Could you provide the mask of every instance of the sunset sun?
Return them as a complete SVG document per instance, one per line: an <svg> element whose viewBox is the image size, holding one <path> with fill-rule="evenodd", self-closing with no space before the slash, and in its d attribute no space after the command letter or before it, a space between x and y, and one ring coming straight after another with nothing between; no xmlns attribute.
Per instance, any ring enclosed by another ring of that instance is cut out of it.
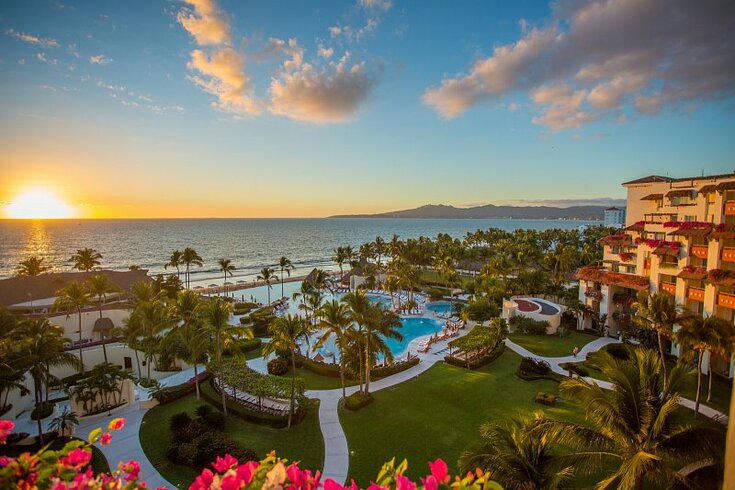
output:
<svg viewBox="0 0 735 490"><path fill-rule="evenodd" d="M74 215L72 208L56 196L53 192L46 189L33 189L24 192L16 197L8 206L7 211L8 217L18 219L53 219L68 218Z"/></svg>

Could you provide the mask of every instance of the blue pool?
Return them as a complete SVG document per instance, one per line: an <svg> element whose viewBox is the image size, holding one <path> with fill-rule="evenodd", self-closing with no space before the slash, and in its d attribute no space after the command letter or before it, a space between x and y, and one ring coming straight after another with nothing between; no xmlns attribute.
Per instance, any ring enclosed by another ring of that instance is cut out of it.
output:
<svg viewBox="0 0 735 490"><path fill-rule="evenodd" d="M401 318L403 326L400 331L404 338L400 341L393 339L388 339L387 343L393 353L396 357L403 355L411 341L417 338L441 332L443 324L433 319L417 317ZM338 359L338 350L336 349L334 340L332 337L318 352L324 356L329 363L330 354L334 354ZM314 339L318 338L315 334Z"/></svg>
<svg viewBox="0 0 735 490"><path fill-rule="evenodd" d="M437 301L435 302L431 302L426 304L426 309L435 313L450 313L452 310L452 303L448 301Z"/></svg>
<svg viewBox="0 0 735 490"><path fill-rule="evenodd" d="M393 308L392 300L389 296L375 295L367 295L368 299L373 302L381 305L386 308L391 309Z"/></svg>

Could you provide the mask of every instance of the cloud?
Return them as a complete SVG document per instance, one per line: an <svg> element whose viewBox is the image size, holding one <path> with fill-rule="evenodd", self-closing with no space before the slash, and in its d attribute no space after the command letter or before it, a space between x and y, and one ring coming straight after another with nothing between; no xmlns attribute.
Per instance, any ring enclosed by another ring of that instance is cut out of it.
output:
<svg viewBox="0 0 735 490"><path fill-rule="evenodd" d="M334 53L334 49L330 47L331 48L326 48L323 46L319 46L317 54L322 57L326 59L328 59L332 57Z"/></svg>
<svg viewBox="0 0 735 490"><path fill-rule="evenodd" d="M59 66L61 62L57 59L49 58L45 55L46 54L42 52L36 54L36 58L40 61L47 64L54 66Z"/></svg>
<svg viewBox="0 0 735 490"><path fill-rule="evenodd" d="M46 48L56 48L61 45L55 39L51 38L44 38L29 34L17 31L13 29L6 29L5 34L13 37L21 41Z"/></svg>
<svg viewBox="0 0 735 490"><path fill-rule="evenodd" d="M195 10L187 9L182 9L177 15L177 19L181 24L195 39L199 45L207 45L230 44L230 26L225 16L218 8L214 0L183 0L193 6Z"/></svg>
<svg viewBox="0 0 735 490"><path fill-rule="evenodd" d="M609 206L626 207L626 199L605 197L600 198L558 199L522 199L500 200L495 201L491 204L499 205L520 206L547 206L563 208L574 206ZM483 204L474 204L477 206Z"/></svg>
<svg viewBox="0 0 735 490"><path fill-rule="evenodd" d="M146 109L157 114L162 114L170 112L180 113L184 111L184 107L177 105L168 106L155 103L152 97L142 94L136 92L123 85L109 84L101 80L97 82L97 86L107 91L109 96L117 101L123 106L131 108L141 108Z"/></svg>
<svg viewBox="0 0 735 490"><path fill-rule="evenodd" d="M271 102L270 111L275 114L283 115L292 119L316 123L332 123L343 122L353 119L361 104L368 98L380 75L380 68L368 67L365 63L349 64L349 53L345 54L337 63L331 62L327 67L320 69L311 64L301 62L303 52L295 52L293 57L285 62L279 77L273 79L270 88Z"/></svg>
<svg viewBox="0 0 735 490"><path fill-rule="evenodd" d="M100 55L94 55L89 57L89 62L92 64L100 65L105 66L111 64L114 60L111 59L102 54L98 54Z"/></svg>
<svg viewBox="0 0 735 490"><path fill-rule="evenodd" d="M426 89L421 100L446 118L453 118L479 104L517 92L529 93L539 112L533 121L554 131L577 127L606 116L619 118L627 108L642 114L656 114L667 107L721 99L735 96L735 51L732 44L732 27L735 23L735 4L728 0L599 0L583 2L569 0L553 3L553 16L542 29L523 22L521 39L514 43L496 47L491 56L479 60L464 74L444 79L439 86ZM551 92L558 94L560 98L544 97Z"/></svg>
<svg viewBox="0 0 735 490"><path fill-rule="evenodd" d="M367 10L372 9L387 11L391 9L393 5L392 0L358 0L358 5L363 8Z"/></svg>

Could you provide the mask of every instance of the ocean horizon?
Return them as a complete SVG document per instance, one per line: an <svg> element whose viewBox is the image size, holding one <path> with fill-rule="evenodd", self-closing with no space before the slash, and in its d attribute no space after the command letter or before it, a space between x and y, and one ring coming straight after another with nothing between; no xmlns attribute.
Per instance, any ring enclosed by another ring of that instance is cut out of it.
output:
<svg viewBox="0 0 735 490"><path fill-rule="evenodd" d="M440 232L461 239L469 232L494 228L507 230L526 229L576 228L585 225L598 225L601 221L572 220L389 218L122 218L114 219L0 220L0 278L11 277L20 261L32 255L44 257L44 263L54 271L70 270L68 259L78 248L92 247L102 253L101 269L124 270L134 264L154 274L177 272L164 266L173 250L194 247L204 259L204 267L193 267L191 277L192 285L222 284L223 277L217 270L216 259L229 257L237 268L229 282L253 280L262 267L274 267L282 255L288 257L294 264L293 276L304 275L316 266L332 270L338 269L331 260L332 250L339 246L358 246L381 235L387 242L395 233L402 239L424 236L435 238Z"/></svg>

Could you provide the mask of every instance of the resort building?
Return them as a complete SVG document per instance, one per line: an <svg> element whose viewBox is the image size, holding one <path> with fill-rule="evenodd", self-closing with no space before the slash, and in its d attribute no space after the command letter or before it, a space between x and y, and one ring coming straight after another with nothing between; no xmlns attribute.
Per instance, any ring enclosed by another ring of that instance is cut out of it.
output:
<svg viewBox="0 0 735 490"><path fill-rule="evenodd" d="M514 296L509 299L503 301L503 304L501 317L510 323L511 319L516 316L524 317L539 321L543 321L548 323L546 334L551 335L557 333L559 327L561 323L561 316L563 309L560 305L544 299L532 297ZM513 331L512 324L509 331Z"/></svg>
<svg viewBox="0 0 735 490"><path fill-rule="evenodd" d="M626 212L625 208L609 207L604 212L604 226L609 227L622 228L625 224L625 218Z"/></svg>
<svg viewBox="0 0 735 490"><path fill-rule="evenodd" d="M735 317L735 173L722 175L682 178L650 176L621 184L627 189L626 227L619 233L603 238L604 254L602 264L584 267L578 271L577 277L580 281L580 301L586 304L598 315L608 315L606 324L609 335L618 335L634 313L631 306L640 290L660 291L673 296L677 304L692 312L706 316L714 315L732 322ZM735 375L735 361L713 358L713 371L728 377ZM672 354L679 355L679 347L668 340L668 349ZM705 358L705 368L709 360Z"/></svg>

